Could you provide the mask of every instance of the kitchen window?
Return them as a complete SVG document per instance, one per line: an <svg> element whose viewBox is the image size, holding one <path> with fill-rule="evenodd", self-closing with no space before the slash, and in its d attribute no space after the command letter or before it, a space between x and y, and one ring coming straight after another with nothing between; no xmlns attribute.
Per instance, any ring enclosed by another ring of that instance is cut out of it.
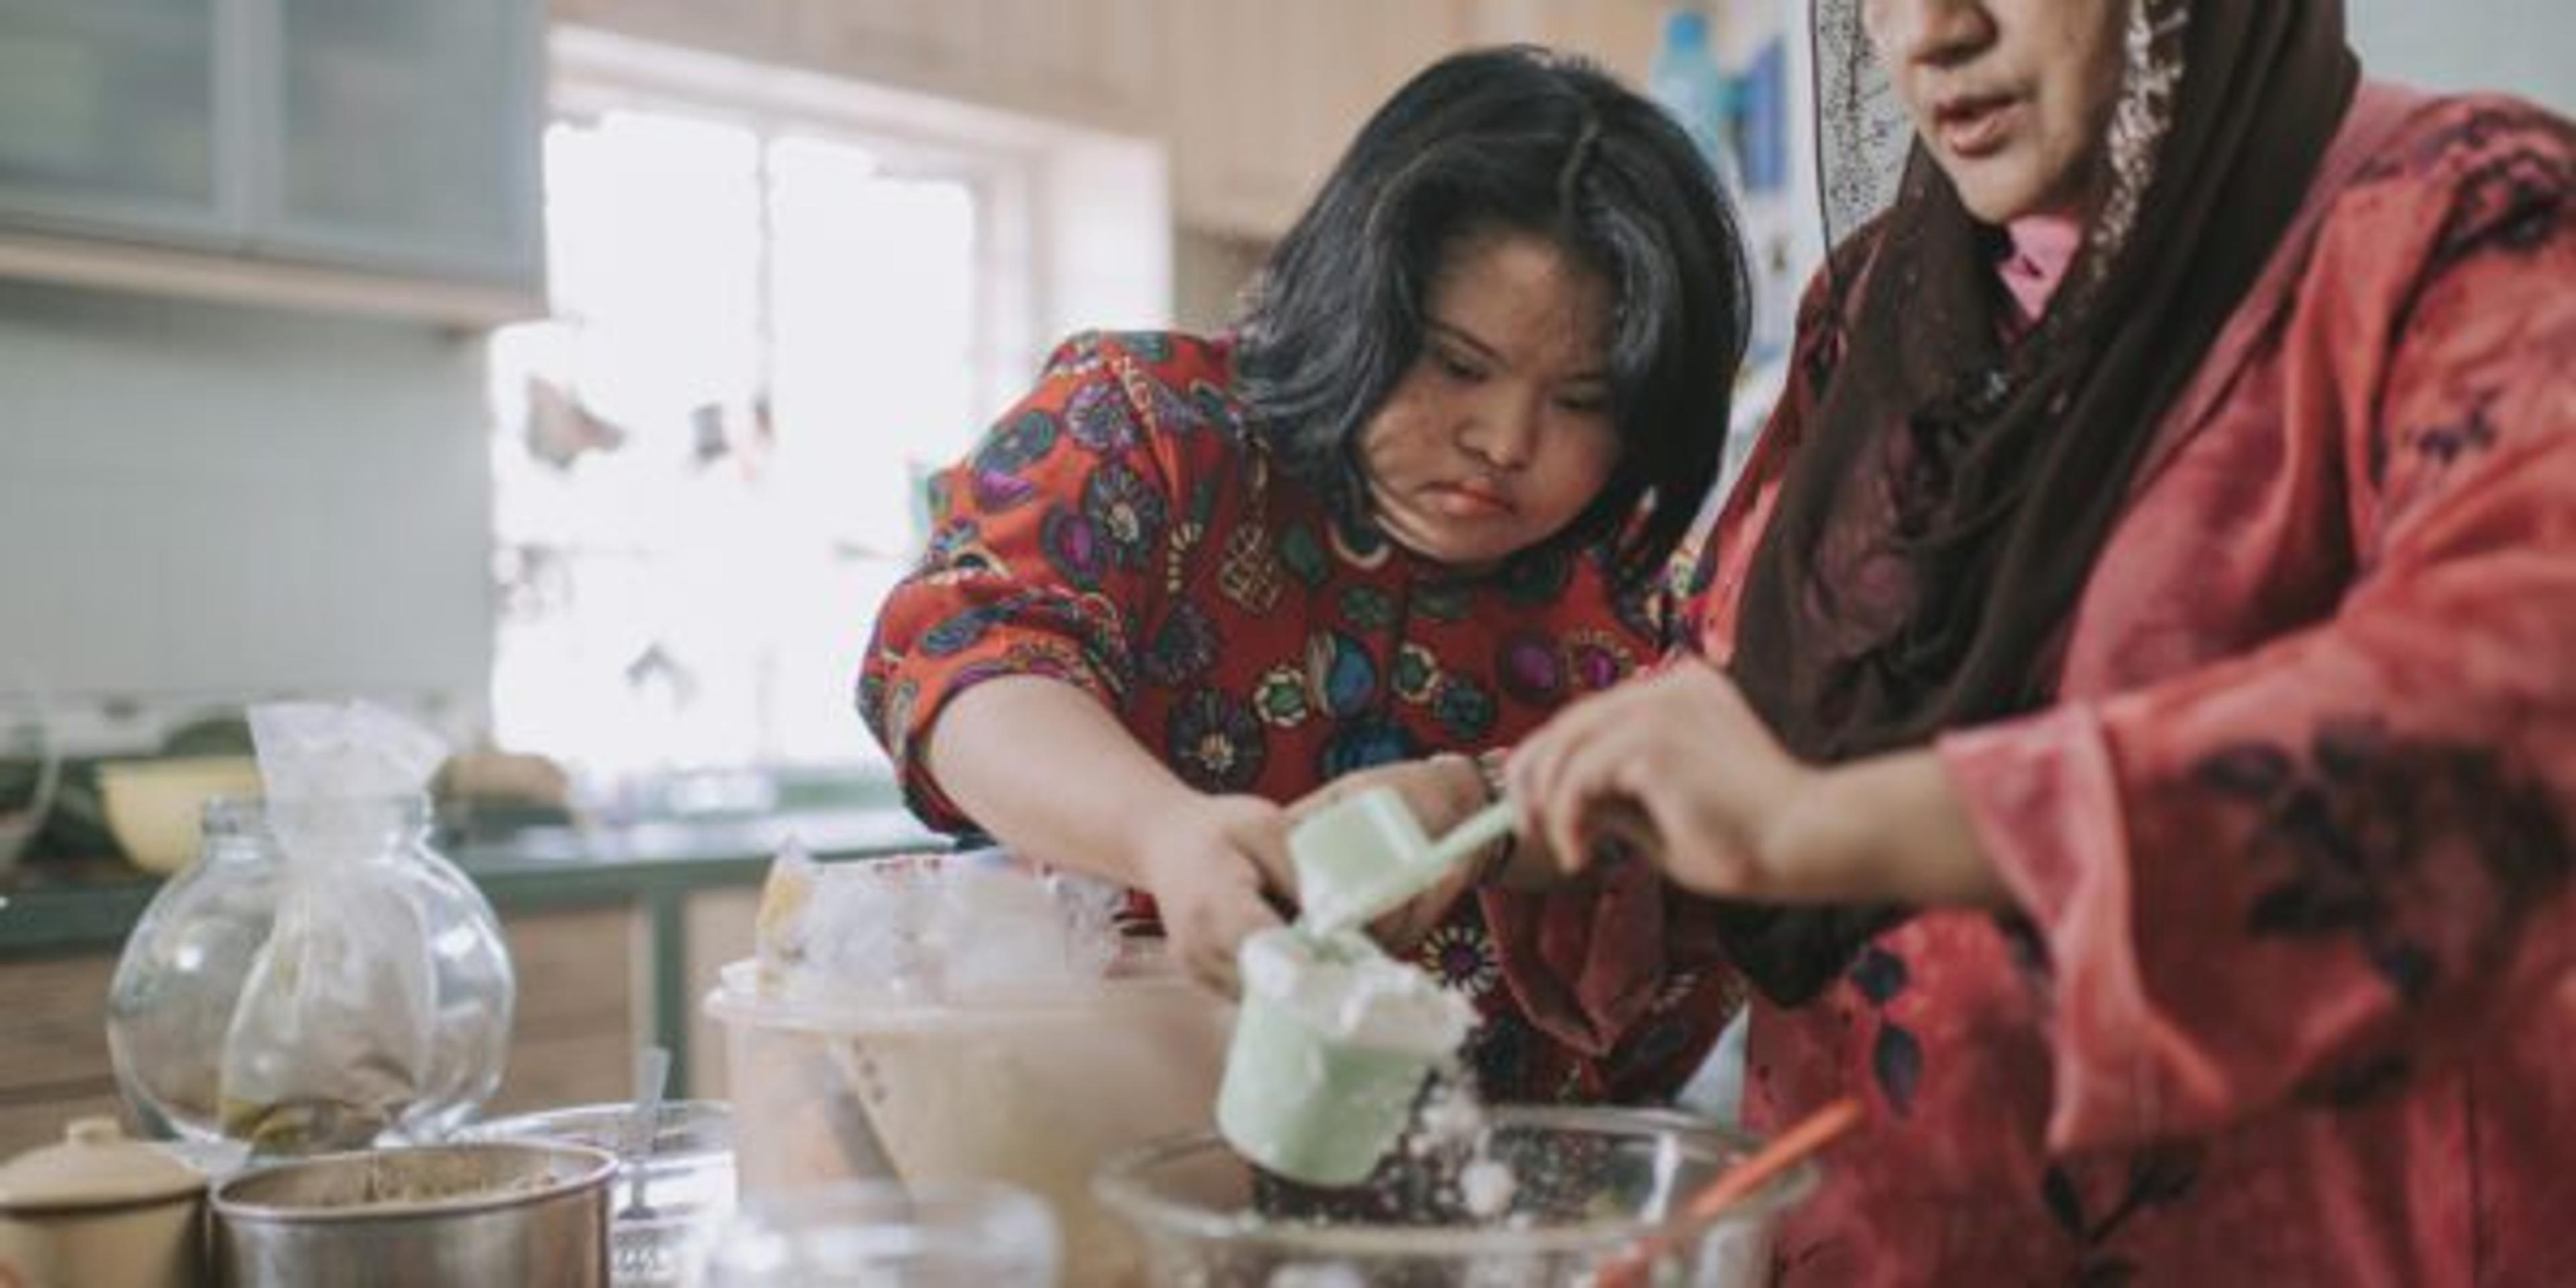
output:
<svg viewBox="0 0 2576 1288"><path fill-rule="evenodd" d="M943 131L937 104L902 102L849 113L838 86L605 45L617 58L577 44L545 140L550 317L499 332L491 343L496 609L492 697L494 732L502 745L549 754L603 783L710 766L883 765L850 699L875 606L908 563L923 525L920 479L961 452L1034 373L1051 285L1042 259L1070 220L1087 246L1126 235L1100 225L1104 209L1064 198L1053 139L991 126ZM1165 214L1132 235L1145 255L1169 259Z"/></svg>

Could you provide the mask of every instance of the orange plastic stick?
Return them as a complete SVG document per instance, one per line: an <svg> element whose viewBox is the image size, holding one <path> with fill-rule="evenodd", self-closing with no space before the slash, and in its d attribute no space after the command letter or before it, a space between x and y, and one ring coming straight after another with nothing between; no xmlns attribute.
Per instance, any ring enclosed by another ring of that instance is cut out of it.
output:
<svg viewBox="0 0 2576 1288"><path fill-rule="evenodd" d="M1705 1226L1739 1201L1759 1191L1775 1177L1859 1125L1865 1113L1860 1101L1846 1096L1819 1109L1710 1182L1685 1204L1679 1220L1600 1272L1594 1281L1599 1288L1642 1288L1654 1261L1671 1249L1678 1235Z"/></svg>

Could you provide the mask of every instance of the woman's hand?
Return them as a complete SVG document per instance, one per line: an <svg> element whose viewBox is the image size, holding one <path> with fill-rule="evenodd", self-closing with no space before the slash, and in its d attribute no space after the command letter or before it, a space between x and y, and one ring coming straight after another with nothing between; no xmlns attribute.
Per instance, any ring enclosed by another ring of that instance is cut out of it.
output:
<svg viewBox="0 0 2576 1288"><path fill-rule="evenodd" d="M1445 752L1422 760L1386 764L1344 775L1288 807L1291 826L1319 810L1372 788L1390 787L1398 791L1427 836L1436 839L1491 801L1483 776L1472 759ZM1455 903L1489 873L1492 856L1501 852L1500 845L1455 866L1439 883L1370 923L1369 934L1392 953L1404 953L1439 926ZM1292 869L1287 876L1293 896L1295 875Z"/></svg>
<svg viewBox="0 0 2576 1288"><path fill-rule="evenodd" d="M1771 830L1811 783L1815 772L1786 755L1728 678L1706 665L1684 661L1569 707L1519 746L1506 766L1507 785L1521 803L1523 823L1569 871L1626 850L1650 857L1680 884L1705 892L1744 896L1766 893L1779 882L1762 864Z"/></svg>
<svg viewBox="0 0 2576 1288"><path fill-rule="evenodd" d="M1872 901L1997 905L2007 897L1938 759L1929 751L1904 751L1823 770L1800 762L1783 749L1727 676L1701 661L1685 660L1569 708L1520 745L1505 769L1510 790L1522 804L1523 822L1568 871L1622 850L1645 856L1684 886L1706 894L1775 903Z"/></svg>
<svg viewBox="0 0 2576 1288"><path fill-rule="evenodd" d="M1140 832L1149 839L1135 859L1146 889L1157 905L1171 955L1199 982L1230 997L1239 994L1237 952L1242 942L1257 931L1283 924L1271 897L1287 898L1291 888L1284 843L1287 815L1277 804L1252 796L1193 796L1149 821Z"/></svg>

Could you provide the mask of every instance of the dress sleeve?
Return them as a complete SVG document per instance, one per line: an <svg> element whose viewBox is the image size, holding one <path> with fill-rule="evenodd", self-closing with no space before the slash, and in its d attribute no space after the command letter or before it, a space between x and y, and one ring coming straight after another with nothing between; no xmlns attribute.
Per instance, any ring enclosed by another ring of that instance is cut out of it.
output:
<svg viewBox="0 0 2576 1288"><path fill-rule="evenodd" d="M2470 119L2447 131L2448 151L2416 158L2427 174L2374 188L2351 226L2331 225L2309 276L2330 299L2322 322L2300 313L2284 339L2286 438L2341 457L2356 572L2329 616L2249 652L2145 689L1943 739L1938 750L2046 957L2039 977L2055 999L2053 1147L2070 1150L2206 1132L2278 1104L2355 1105L2434 1071L2559 994L2576 956L2576 345L2576 150L2562 124Z"/></svg>
<svg viewBox="0 0 2576 1288"><path fill-rule="evenodd" d="M931 780L921 755L925 735L948 701L977 683L1005 676L1045 676L1081 689L1115 710L1135 681L1137 624L1156 617L1185 515L1183 440L1187 403L1155 383L1135 354L1109 338L1083 335L1058 348L1035 389L1000 418L970 455L931 480L932 529L922 561L888 594L862 666L857 703L863 720L896 763L909 805L931 826L956 831L972 826Z"/></svg>

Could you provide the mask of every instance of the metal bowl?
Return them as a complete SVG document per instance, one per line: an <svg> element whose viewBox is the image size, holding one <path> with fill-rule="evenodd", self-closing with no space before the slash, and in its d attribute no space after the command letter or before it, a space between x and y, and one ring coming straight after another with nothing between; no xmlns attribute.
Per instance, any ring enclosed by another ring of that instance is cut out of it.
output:
<svg viewBox="0 0 2576 1288"><path fill-rule="evenodd" d="M609 1186L618 1163L605 1151L581 1146L516 1142L478 1142L329 1155L253 1170L215 1188L215 1259L219 1282L250 1288L330 1288L359 1282L417 1288L482 1288L505 1284L605 1288L610 1282L608 1230Z"/></svg>

